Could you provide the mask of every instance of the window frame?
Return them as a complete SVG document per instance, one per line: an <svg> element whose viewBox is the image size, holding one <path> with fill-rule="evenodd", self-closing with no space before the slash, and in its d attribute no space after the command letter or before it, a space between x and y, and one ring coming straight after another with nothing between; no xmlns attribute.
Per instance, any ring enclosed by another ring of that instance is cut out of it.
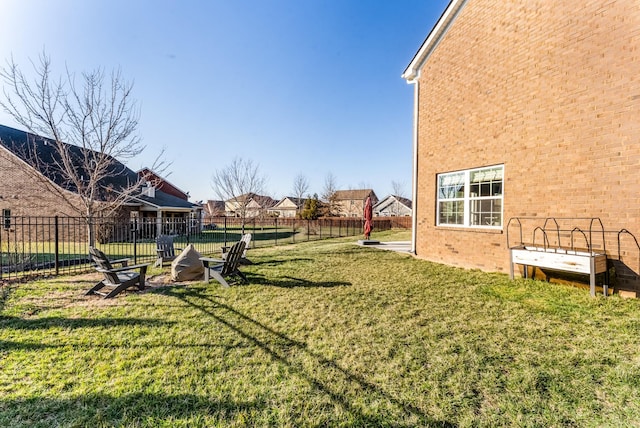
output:
<svg viewBox="0 0 640 428"><path fill-rule="evenodd" d="M11 229L11 209L2 209L2 217L3 229L7 230Z"/></svg>
<svg viewBox="0 0 640 428"><path fill-rule="evenodd" d="M436 227L449 227L471 229L484 229L501 230L504 226L504 183L505 171L504 164L493 165L436 174ZM484 170L490 171L498 169L501 171L501 179L499 185L500 195L495 194L493 186L498 185L498 180L481 181L471 182L473 175ZM450 216L457 217L462 217L462 221L457 223L453 222L449 223L441 221L441 213L443 206L448 203L454 206L462 203L462 213L455 209L451 210ZM491 215L499 212L499 224L474 224L472 217L476 215L482 216ZM471 186L481 186L489 184L490 195L472 194ZM485 205L481 202L490 202L491 211L472 210L474 204ZM493 205L499 201L499 210L493 210ZM461 185L464 187L456 189L455 185ZM447 197L446 193L456 192ZM449 183L444 182L450 177Z"/></svg>

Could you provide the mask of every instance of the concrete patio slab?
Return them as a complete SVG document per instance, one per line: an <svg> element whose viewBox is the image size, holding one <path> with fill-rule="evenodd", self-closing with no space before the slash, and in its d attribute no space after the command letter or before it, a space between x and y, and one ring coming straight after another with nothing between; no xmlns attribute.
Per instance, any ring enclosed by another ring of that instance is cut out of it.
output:
<svg viewBox="0 0 640 428"><path fill-rule="evenodd" d="M390 241L388 242L381 242L375 245L368 244L365 246L385 250L394 251L398 252L407 253L411 252L411 241ZM363 245L359 240L357 245Z"/></svg>

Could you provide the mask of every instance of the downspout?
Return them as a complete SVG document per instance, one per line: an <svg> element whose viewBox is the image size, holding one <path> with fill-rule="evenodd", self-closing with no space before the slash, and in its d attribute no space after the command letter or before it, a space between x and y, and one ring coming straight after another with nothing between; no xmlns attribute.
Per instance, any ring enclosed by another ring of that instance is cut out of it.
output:
<svg viewBox="0 0 640 428"><path fill-rule="evenodd" d="M417 179L418 171L418 120L419 116L418 112L419 88L419 84L417 77L407 83L414 84L413 135L413 163L412 186L412 197L413 201L412 210L412 229L411 252L412 254L416 255L417 221L418 191L418 183Z"/></svg>

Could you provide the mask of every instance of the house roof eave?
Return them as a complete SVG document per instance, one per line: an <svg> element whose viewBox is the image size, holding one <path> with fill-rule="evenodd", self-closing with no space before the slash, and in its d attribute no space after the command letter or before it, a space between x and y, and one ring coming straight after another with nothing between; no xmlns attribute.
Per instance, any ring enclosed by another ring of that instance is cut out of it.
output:
<svg viewBox="0 0 640 428"><path fill-rule="evenodd" d="M146 170L162 181L166 183L181 193L186 194L184 195L189 195L189 193L183 190L167 180L167 179L161 176L157 173L151 169L147 167L144 167L137 171L138 176Z"/></svg>
<svg viewBox="0 0 640 428"><path fill-rule="evenodd" d="M405 79L408 83L412 83L419 77L421 68L442 39L462 8L467 2L467 0L451 0L449 4L430 32L425 40L403 73L401 77Z"/></svg>

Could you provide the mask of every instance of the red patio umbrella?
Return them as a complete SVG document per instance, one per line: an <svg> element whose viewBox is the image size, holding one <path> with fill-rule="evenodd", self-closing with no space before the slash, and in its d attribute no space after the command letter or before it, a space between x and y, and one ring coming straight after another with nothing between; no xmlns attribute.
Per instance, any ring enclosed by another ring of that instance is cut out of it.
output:
<svg viewBox="0 0 640 428"><path fill-rule="evenodd" d="M373 229L373 225L372 218L373 215L371 198L368 197L365 204L364 209L363 218L364 216L364 238L369 241L370 234Z"/></svg>

